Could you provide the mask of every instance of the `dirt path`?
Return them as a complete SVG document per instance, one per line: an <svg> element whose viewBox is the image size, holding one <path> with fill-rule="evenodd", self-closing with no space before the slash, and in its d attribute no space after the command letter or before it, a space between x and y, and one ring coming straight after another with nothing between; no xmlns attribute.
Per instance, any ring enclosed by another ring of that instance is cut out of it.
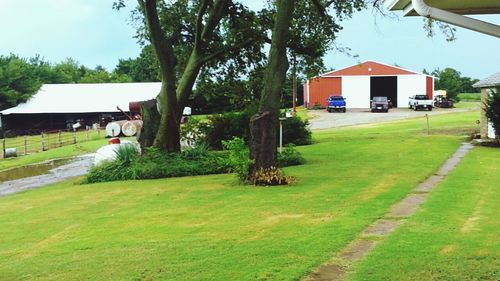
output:
<svg viewBox="0 0 500 281"><path fill-rule="evenodd" d="M74 177L86 174L92 165L94 157L93 153L85 155L78 156L68 163L51 169L47 173L40 175L32 176L0 182L0 196L3 196L19 192L30 189L38 188L47 185L55 183ZM30 169L30 166L26 166L22 169ZM38 165L31 165L34 169Z"/></svg>
<svg viewBox="0 0 500 281"><path fill-rule="evenodd" d="M434 110L430 111L425 110L419 111L410 110L406 108L398 108L392 109L387 113L372 113L367 109L350 109L345 113L329 113L325 110L312 110L308 111L308 115L310 118L310 125L312 130L317 130L341 127L356 125L376 123L391 121L414 118L424 117L427 113L429 116L468 111L477 110L477 106L473 106L469 108L458 108L449 109L435 108Z"/></svg>
<svg viewBox="0 0 500 281"><path fill-rule="evenodd" d="M433 190L436 185L443 180L445 176L449 174L463 158L473 147L470 143L463 143L457 150L440 168L437 172L415 187L409 195L391 207L388 213L361 232L356 239L350 242L346 247L342 249L332 258L317 269L305 279L309 281L344 280L350 267L355 263L367 255L381 240L399 227L403 223L405 219L413 215L421 204L425 202L429 193ZM375 241L374 237L378 238Z"/></svg>

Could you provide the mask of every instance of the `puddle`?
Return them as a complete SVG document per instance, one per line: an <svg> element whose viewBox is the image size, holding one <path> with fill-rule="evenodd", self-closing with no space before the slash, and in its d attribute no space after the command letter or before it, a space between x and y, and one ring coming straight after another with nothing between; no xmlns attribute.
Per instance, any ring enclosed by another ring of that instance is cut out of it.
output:
<svg viewBox="0 0 500 281"><path fill-rule="evenodd" d="M30 189L37 188L62 181L74 177L80 176L86 174L92 165L94 157L93 153L72 158L60 159L49 161L43 163L25 166L0 172L0 196L11 194Z"/></svg>
<svg viewBox="0 0 500 281"><path fill-rule="evenodd" d="M72 158L67 158L65 159L57 159L37 164L28 165L10 169L6 170L0 172L0 183L2 182L25 178L40 175L47 174L51 170L58 167L66 164L73 160Z"/></svg>

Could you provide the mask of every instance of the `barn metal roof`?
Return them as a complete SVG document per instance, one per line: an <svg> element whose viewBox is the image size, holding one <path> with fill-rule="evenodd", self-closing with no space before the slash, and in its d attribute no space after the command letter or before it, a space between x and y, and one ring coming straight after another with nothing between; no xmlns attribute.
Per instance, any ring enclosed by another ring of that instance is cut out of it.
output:
<svg viewBox="0 0 500 281"><path fill-rule="evenodd" d="M54 113L74 113L97 112L118 112L116 107L118 106L125 111L128 111L129 101L140 101L153 99L157 96L161 87L161 82L149 82L147 83L108 83L86 84L44 84L38 92L28 101L15 107L4 110L0 112L2 115L17 114Z"/></svg>
<svg viewBox="0 0 500 281"><path fill-rule="evenodd" d="M500 86L500 71L496 73L481 80L473 85L473 87L478 88L484 88Z"/></svg>

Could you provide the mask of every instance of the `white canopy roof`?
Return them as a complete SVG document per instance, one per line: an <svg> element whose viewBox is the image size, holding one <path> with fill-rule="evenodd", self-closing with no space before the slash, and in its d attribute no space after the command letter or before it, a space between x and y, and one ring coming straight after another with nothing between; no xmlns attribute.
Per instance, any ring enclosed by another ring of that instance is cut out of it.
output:
<svg viewBox="0 0 500 281"><path fill-rule="evenodd" d="M161 82L149 82L147 83L112 83L90 84L44 84L38 92L28 101L15 107L4 110L0 112L2 115L15 114L54 113L76 113L99 112L118 112L117 105L124 111L129 111L129 102L134 101L142 101L156 98L160 90L161 86Z"/></svg>

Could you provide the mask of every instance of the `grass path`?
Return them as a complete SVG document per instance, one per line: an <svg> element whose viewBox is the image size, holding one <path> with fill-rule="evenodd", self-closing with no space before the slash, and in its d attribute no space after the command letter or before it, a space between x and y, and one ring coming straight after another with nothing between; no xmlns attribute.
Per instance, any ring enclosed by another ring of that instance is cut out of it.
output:
<svg viewBox="0 0 500 281"><path fill-rule="evenodd" d="M408 120L379 125L364 126L315 133L315 145L299 148L308 161L307 165L286 168L286 172L299 178L299 182L292 187L256 188L236 184L234 175L220 175L82 185L75 180L61 183L44 188L0 198L0 280L285 280L294 280L302 278L354 239L358 233L387 212L388 208L406 196L416 184L429 176L456 150L462 139L463 126L474 129L475 113L451 114L435 119L433 135L425 135L425 120Z"/></svg>

